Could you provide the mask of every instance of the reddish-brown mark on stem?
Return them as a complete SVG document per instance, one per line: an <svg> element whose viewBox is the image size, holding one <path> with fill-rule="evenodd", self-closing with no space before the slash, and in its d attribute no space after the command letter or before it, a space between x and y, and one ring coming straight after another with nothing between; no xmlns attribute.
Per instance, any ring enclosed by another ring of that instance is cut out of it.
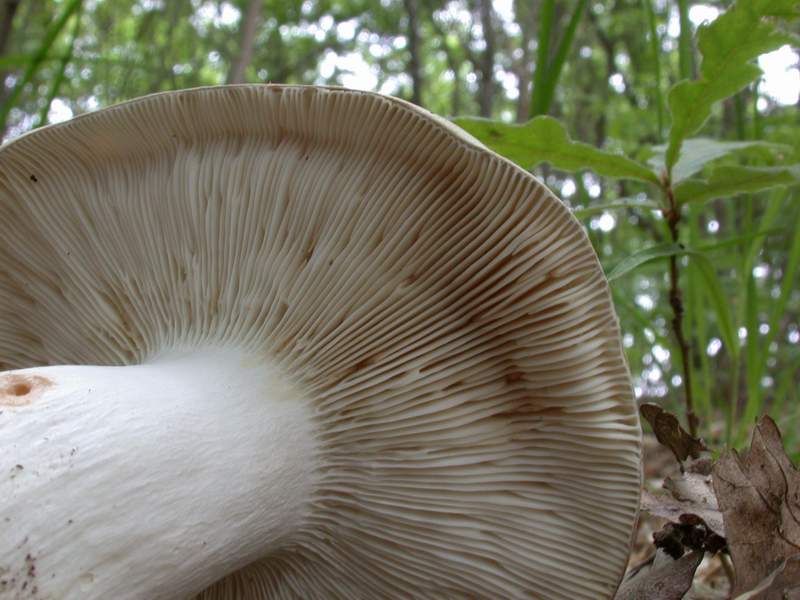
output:
<svg viewBox="0 0 800 600"><path fill-rule="evenodd" d="M11 375L0 376L0 406L22 406L30 404L38 398L42 394L44 390L53 385L52 381L44 377L36 375L19 375L13 374Z"/></svg>

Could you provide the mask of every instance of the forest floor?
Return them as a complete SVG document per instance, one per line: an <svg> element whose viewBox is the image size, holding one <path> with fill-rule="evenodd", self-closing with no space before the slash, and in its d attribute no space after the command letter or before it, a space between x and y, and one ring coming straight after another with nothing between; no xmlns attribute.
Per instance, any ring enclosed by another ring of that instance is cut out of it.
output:
<svg viewBox="0 0 800 600"><path fill-rule="evenodd" d="M746 450L724 452L714 461L708 448L681 428L676 417L654 405L643 405L642 413L654 432L644 435L642 505L626 573L615 600L800 600L800 472L786 455L779 429L769 417L764 417L756 424L750 446Z"/></svg>
<svg viewBox="0 0 800 600"><path fill-rule="evenodd" d="M691 589L684 596L685 600L725 600L730 597L732 572L729 558L721 554L705 556L694 575ZM646 433L643 440L643 488L654 494L664 491L661 485L666 478L680 476L680 466L668 448L660 444L652 433ZM642 509L638 520L628 564L628 572L652 559L656 552L653 535L667 525L668 519L656 516Z"/></svg>

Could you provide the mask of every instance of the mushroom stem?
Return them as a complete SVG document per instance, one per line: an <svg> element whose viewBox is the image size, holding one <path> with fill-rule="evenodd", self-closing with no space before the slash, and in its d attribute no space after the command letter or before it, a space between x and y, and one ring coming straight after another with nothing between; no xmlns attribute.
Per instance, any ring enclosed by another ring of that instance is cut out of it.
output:
<svg viewBox="0 0 800 600"><path fill-rule="evenodd" d="M309 407L301 395L262 359L229 348L171 354L141 365L121 367L59 366L0 372L0 597L108 598L183 598L197 593L221 577L292 542L293 533L302 528L314 480L316 449Z"/></svg>

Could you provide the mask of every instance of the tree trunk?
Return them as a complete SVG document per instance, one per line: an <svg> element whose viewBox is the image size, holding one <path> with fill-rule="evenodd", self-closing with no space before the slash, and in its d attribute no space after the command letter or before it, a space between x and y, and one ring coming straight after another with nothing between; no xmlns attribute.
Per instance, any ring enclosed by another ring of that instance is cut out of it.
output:
<svg viewBox="0 0 800 600"><path fill-rule="evenodd" d="M409 75L412 81L412 94L411 101L415 104L421 106L421 95L423 83L420 55L420 41L419 28L418 7L417 0L404 0L404 5L408 19L408 47L410 55L410 59L408 67Z"/></svg>
<svg viewBox="0 0 800 600"><path fill-rule="evenodd" d="M479 97L480 117L491 117L494 93L494 59L496 44L494 26L494 13L491 0L479 0L479 11L485 46L480 62L480 78Z"/></svg>
<svg viewBox="0 0 800 600"><path fill-rule="evenodd" d="M241 35L241 39L239 49L239 55L232 64L227 79L227 84L233 84L245 82L245 72L252 59L255 43L256 35L261 17L261 12L263 0L249 0L245 14L243 15L240 27Z"/></svg>

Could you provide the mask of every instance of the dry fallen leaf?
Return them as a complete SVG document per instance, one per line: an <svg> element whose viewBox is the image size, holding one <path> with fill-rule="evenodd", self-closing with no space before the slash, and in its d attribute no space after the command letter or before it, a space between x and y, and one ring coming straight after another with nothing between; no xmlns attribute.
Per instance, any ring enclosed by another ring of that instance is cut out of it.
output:
<svg viewBox="0 0 800 600"><path fill-rule="evenodd" d="M784 561L764 580L754 589L735 598L735 600L800 600L800 555L796 555Z"/></svg>
<svg viewBox="0 0 800 600"><path fill-rule="evenodd" d="M707 450L705 444L700 440L693 437L684 430L675 416L653 403L643 403L640 407L640 412L651 426L659 442L670 449L678 461L682 463L690 457L695 459L699 457L700 453Z"/></svg>
<svg viewBox="0 0 800 600"><path fill-rule="evenodd" d="M667 519L673 523L679 523L683 515L694 515L702 519L707 527L720 537L725 537L723 520L712 484L710 459L701 459L687 462L683 474L667 476L662 485L670 494L652 494L643 489L642 498L642 509L656 516Z"/></svg>
<svg viewBox="0 0 800 600"><path fill-rule="evenodd" d="M800 554L800 474L785 454L780 433L774 421L768 417L761 417L754 431L750 449L739 454L734 451L725 453L713 468L713 484L723 516L728 546L736 575L733 591L734 597L756 589L788 559ZM784 599L783 590L773 591L771 587L748 597L754 600Z"/></svg>
<svg viewBox="0 0 800 600"><path fill-rule="evenodd" d="M665 494L653 494L643 489L641 503L641 509L653 515L666 519L672 523L679 523L684 515L694 515L700 518L710 530L721 537L725 537L722 515L716 503L709 505L704 505L689 501L682 501Z"/></svg>
<svg viewBox="0 0 800 600"><path fill-rule="evenodd" d="M654 558L643 565L632 570L626 577L615 596L615 600L680 600L691 587L694 574L704 555L704 551L692 551L675 560L662 550L658 550Z"/></svg>

